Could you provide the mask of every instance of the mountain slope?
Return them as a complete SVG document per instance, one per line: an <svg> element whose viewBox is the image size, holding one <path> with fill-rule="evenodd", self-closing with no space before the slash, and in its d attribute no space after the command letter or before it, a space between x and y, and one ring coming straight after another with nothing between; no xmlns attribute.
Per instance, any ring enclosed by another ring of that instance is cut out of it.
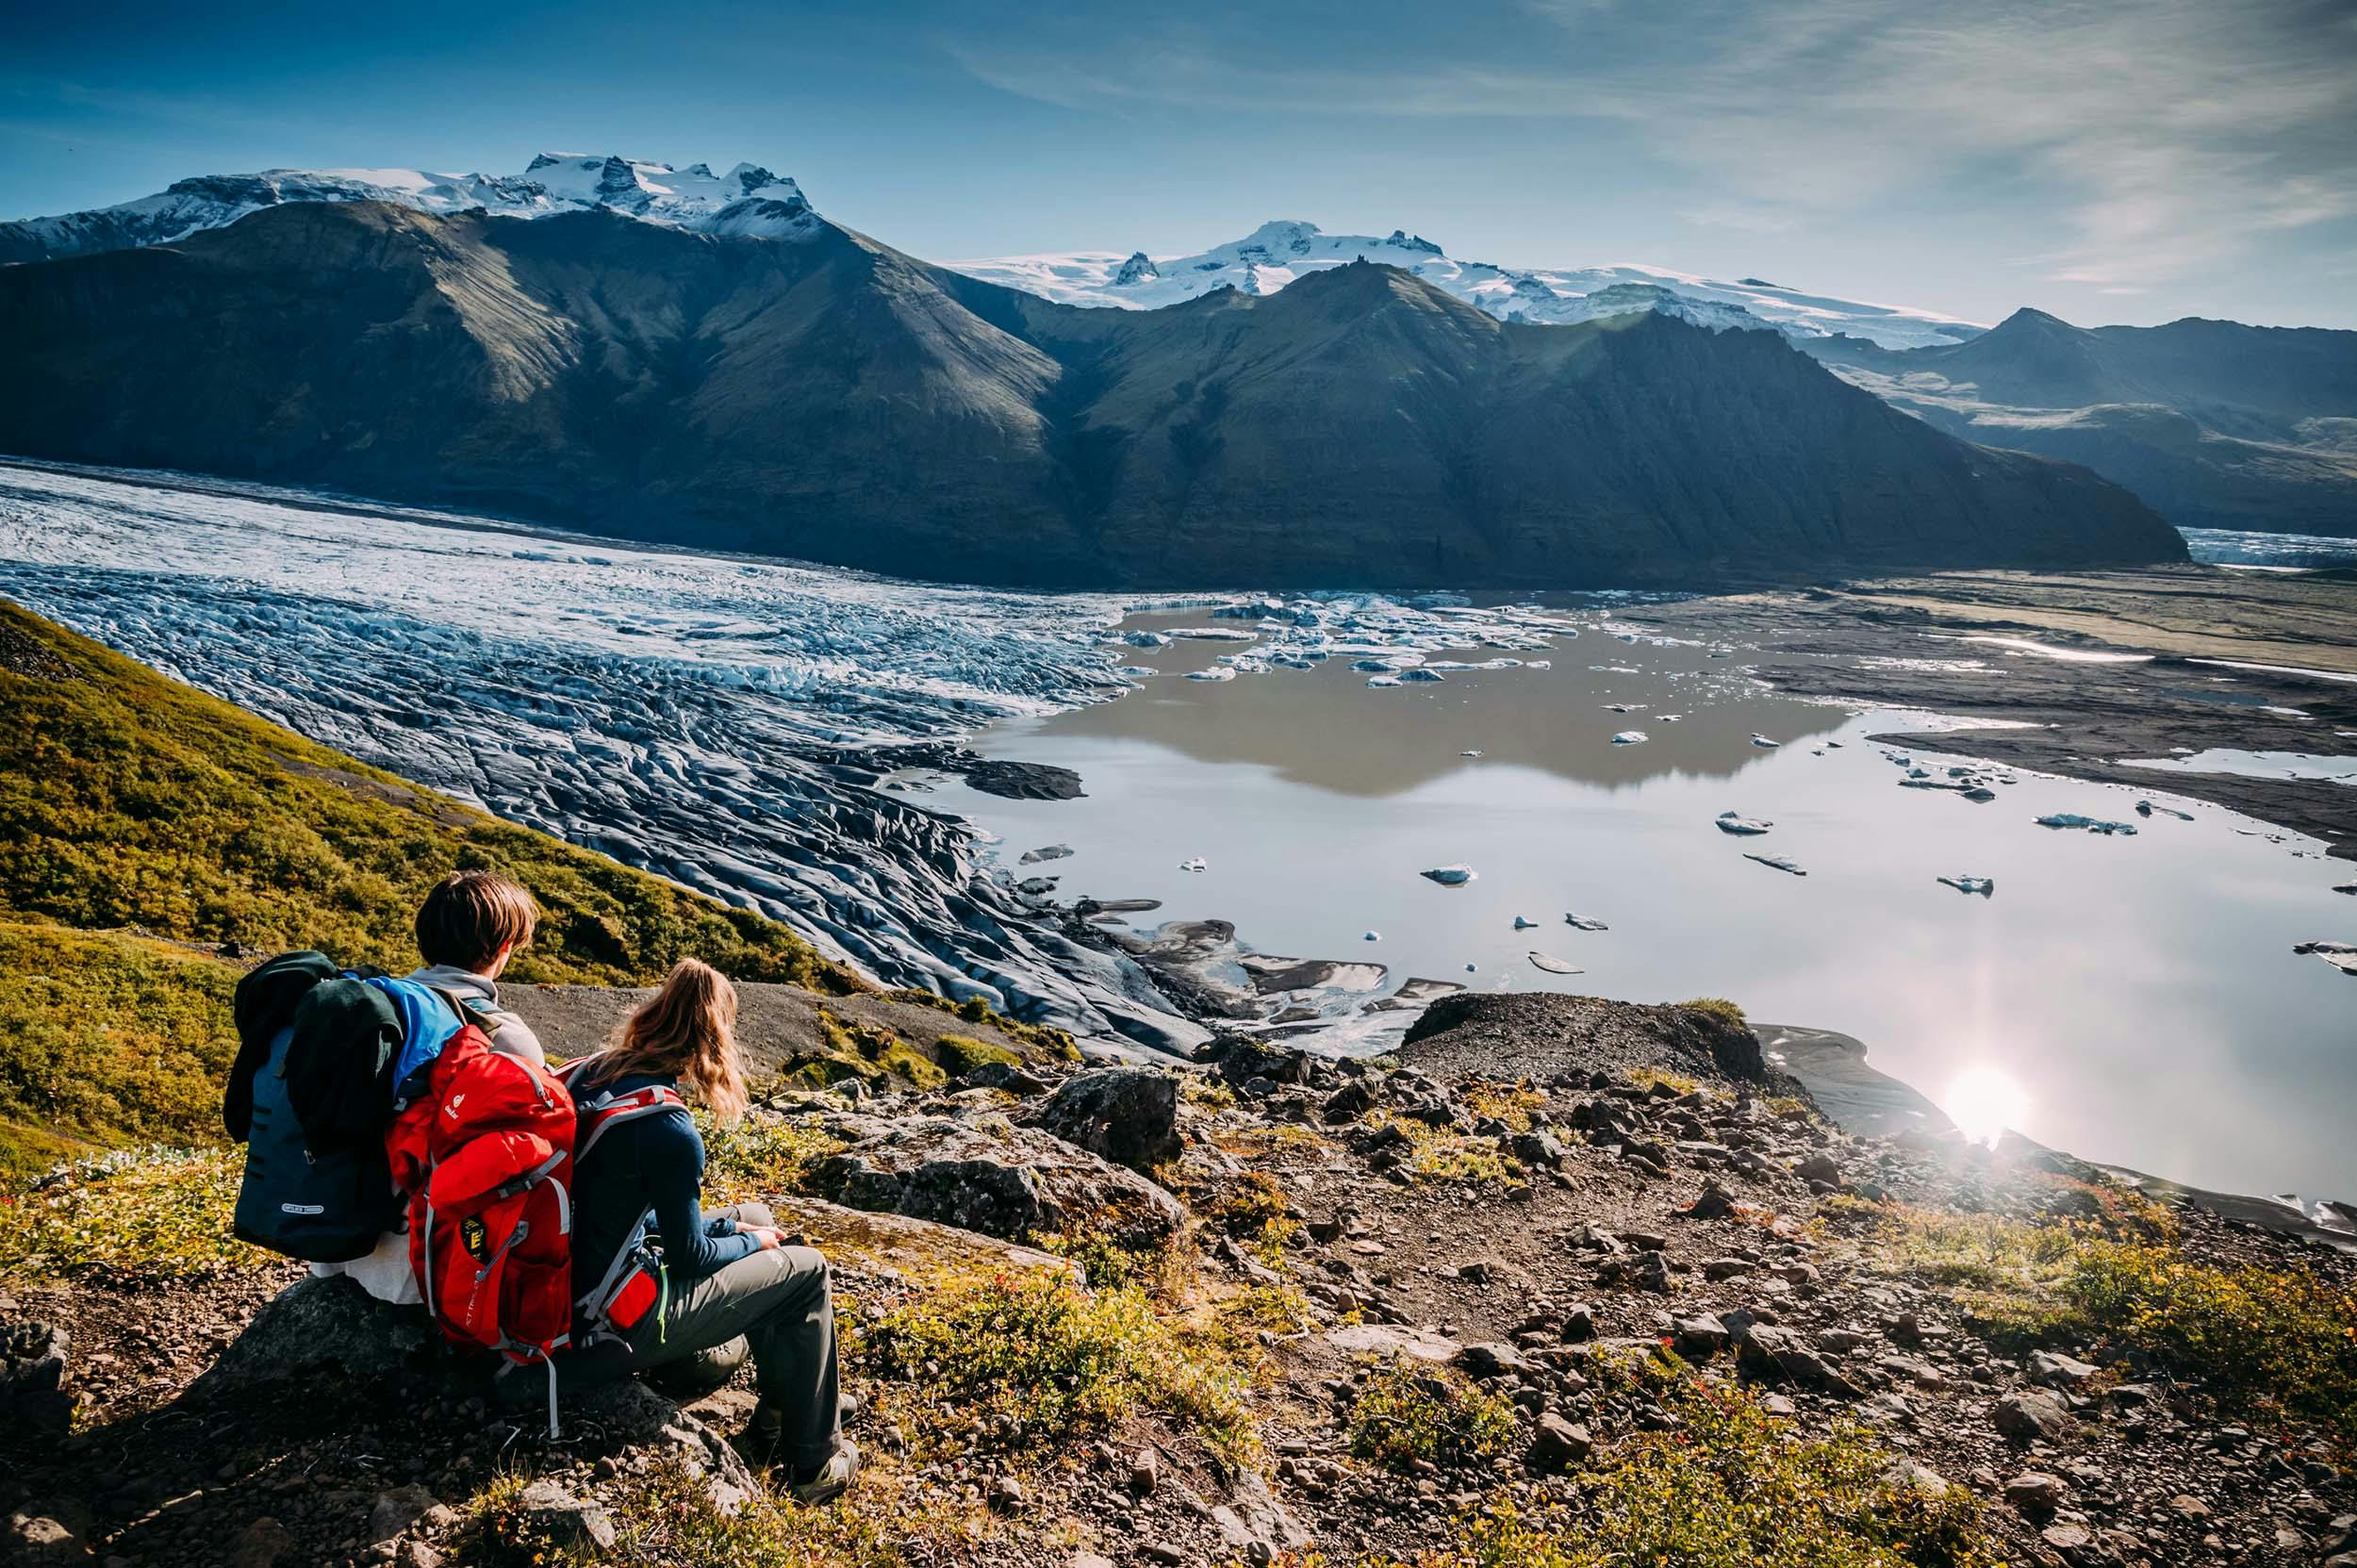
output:
<svg viewBox="0 0 2357 1568"><path fill-rule="evenodd" d="M518 981L651 983L680 956L701 955L741 979L788 981L832 989L858 984L789 930L386 774L173 681L0 600L0 1173L41 1162L76 1139L200 1137L217 1115L218 1081L234 1048L225 1004L239 969L211 956L219 943L253 953L308 947L403 972L416 963L410 923L427 887L455 867L494 866L529 885L544 912L539 937L512 965Z"/></svg>
<svg viewBox="0 0 2357 1568"><path fill-rule="evenodd" d="M1838 336L1805 348L1859 386L1961 437L2083 462L2129 487L2178 525L2357 536L2357 332L2255 327L2194 318L2157 327L2083 328L2026 308L1970 343L1899 352Z"/></svg>
<svg viewBox="0 0 2357 1568"><path fill-rule="evenodd" d="M1552 585L1689 581L1712 573L2181 558L2177 537L2130 497L2079 470L1954 443L1838 382L1768 333L1711 333L1654 313L1556 329L1502 322L1393 269L1353 263L1263 298L1228 290L1159 312L1067 308L935 268L820 221L794 245L695 234L586 210L532 223L352 203L281 206L186 242L0 271L0 330L18 350L20 373L0 384L0 450L74 460L177 467L491 509L634 536L739 548L924 576L1042 586Z"/></svg>

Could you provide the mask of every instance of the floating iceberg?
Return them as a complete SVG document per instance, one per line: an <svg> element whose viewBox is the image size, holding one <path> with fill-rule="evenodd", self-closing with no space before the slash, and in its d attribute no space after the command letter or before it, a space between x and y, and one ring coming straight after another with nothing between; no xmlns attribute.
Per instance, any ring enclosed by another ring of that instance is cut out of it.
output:
<svg viewBox="0 0 2357 1568"><path fill-rule="evenodd" d="M1381 938L1380 933L1370 929L1363 933L1362 940L1370 942L1379 942Z"/></svg>
<svg viewBox="0 0 2357 1568"><path fill-rule="evenodd" d="M1743 817L1732 810L1720 815L1714 821L1722 832L1737 835L1757 835L1766 834L1773 825L1772 821Z"/></svg>
<svg viewBox="0 0 2357 1568"><path fill-rule="evenodd" d="M2334 941L2313 941L2295 945L2292 950L2299 955L2314 955L2321 958L2352 978L2357 978L2357 944Z"/></svg>
<svg viewBox="0 0 2357 1568"><path fill-rule="evenodd" d="M1611 737L1611 743L1615 745L1633 745L1645 743L1650 737L1643 732L1631 730L1618 733Z"/></svg>
<svg viewBox="0 0 2357 1568"><path fill-rule="evenodd" d="M1970 876L1955 877L1941 877L1937 880L1942 884L1950 886L1965 894L1981 896L1985 899L1993 896L1994 883L1992 878Z"/></svg>
<svg viewBox="0 0 2357 1568"><path fill-rule="evenodd" d="M1461 864L1456 864L1424 870L1420 875L1442 885L1453 886L1463 885L1477 878L1477 874L1471 867Z"/></svg>
<svg viewBox="0 0 2357 1568"><path fill-rule="evenodd" d="M1526 954L1529 963L1545 972L1561 975L1574 975L1584 973L1583 969L1543 953L1534 950Z"/></svg>
<svg viewBox="0 0 2357 1568"><path fill-rule="evenodd" d="M1068 845L1057 844L1044 847L1025 852L1020 858L1020 863L1028 865L1056 860L1072 856L1075 852Z"/></svg>
<svg viewBox="0 0 2357 1568"><path fill-rule="evenodd" d="M1754 747L1765 749L1777 749L1784 743L1760 734L1755 734L1751 738L1751 743Z"/></svg>
<svg viewBox="0 0 2357 1568"><path fill-rule="evenodd" d="M1403 682L1442 683L1446 677L1430 668L1421 667L1405 670L1398 678Z"/></svg>
<svg viewBox="0 0 2357 1568"><path fill-rule="evenodd" d="M1519 931L1536 928L1537 923L1518 915L1513 919L1513 929Z"/></svg>
<svg viewBox="0 0 2357 1568"><path fill-rule="evenodd" d="M1178 868L1183 871L1201 873L1209 869L1206 861L1200 856L1193 857L1178 864Z"/></svg>
<svg viewBox="0 0 2357 1568"><path fill-rule="evenodd" d="M1600 920L1582 916L1574 913L1566 913L1564 919L1566 924L1576 930L1584 932L1604 932L1609 930L1608 924Z"/></svg>
<svg viewBox="0 0 2357 1568"><path fill-rule="evenodd" d="M1221 667L1187 672L1185 679L1197 681L1213 682L1223 682L1234 680L1238 671L1234 668L1228 667Z"/></svg>
<svg viewBox="0 0 2357 1568"><path fill-rule="evenodd" d="M1797 876L1807 876L1806 870L1787 857L1746 852L1745 858L1774 869Z"/></svg>
<svg viewBox="0 0 2357 1568"><path fill-rule="evenodd" d="M2134 835L2138 830L2132 824L2102 820L2072 813L2058 813L2036 818L2037 825L2056 830L2082 830L2103 835Z"/></svg>
<svg viewBox="0 0 2357 1568"><path fill-rule="evenodd" d="M2172 808L2157 805L2150 800L2137 801L2134 809L2139 816L2149 817L2158 814L2184 821L2196 820L2191 814Z"/></svg>
<svg viewBox="0 0 2357 1568"><path fill-rule="evenodd" d="M1479 750L1468 750L1460 751L1460 757L1475 759L1482 758L1483 752Z"/></svg>

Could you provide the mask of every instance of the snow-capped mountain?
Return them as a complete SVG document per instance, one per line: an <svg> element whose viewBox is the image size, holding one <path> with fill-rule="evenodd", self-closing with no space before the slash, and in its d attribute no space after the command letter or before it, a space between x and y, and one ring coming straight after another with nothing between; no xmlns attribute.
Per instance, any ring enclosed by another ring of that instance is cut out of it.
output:
<svg viewBox="0 0 2357 1568"><path fill-rule="evenodd" d="M806 238L820 222L795 181L750 163L739 163L721 175L701 162L684 167L622 157L548 153L536 157L520 175L439 173L409 169L271 170L250 174L210 175L178 181L162 192L110 207L0 224L0 263L30 261L171 242L203 230L225 226L256 210L288 203L377 201L443 215L471 209L530 219L602 206L652 223L703 232L786 239Z"/></svg>
<svg viewBox="0 0 2357 1568"><path fill-rule="evenodd" d="M1723 281L1646 266L1522 270L1451 257L1432 240L1396 229L1386 237L1329 235L1305 221L1267 223L1244 238L1193 256L1171 257L1105 252L1011 256L945 263L969 275L1078 305L1153 308L1229 286L1250 294L1273 293L1303 274L1361 259L1396 266L1502 319L1558 324L1651 309L1716 329L1769 328L1799 340L1846 334L1893 349L1959 342L1986 330L1982 325L1935 312L1807 294L1756 278Z"/></svg>

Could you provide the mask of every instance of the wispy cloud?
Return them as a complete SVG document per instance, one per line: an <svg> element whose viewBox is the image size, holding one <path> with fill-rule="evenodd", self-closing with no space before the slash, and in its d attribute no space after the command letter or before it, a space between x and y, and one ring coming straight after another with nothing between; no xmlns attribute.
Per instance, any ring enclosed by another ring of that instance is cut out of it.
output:
<svg viewBox="0 0 2357 1568"><path fill-rule="evenodd" d="M1655 154L1688 168L1698 188L1689 222L1771 233L1828 213L1856 213L1901 193L2052 213L2055 234L2041 267L2052 278L2102 288L2136 288L2232 258L2257 239L2357 214L2357 7L2345 0L2021 0L1936 9L1911 0L1702 0L1673 7L1596 0L1525 0L1519 48L1433 58L1430 34L1419 31L1412 64L1361 52L1331 64L1299 39L1272 39L1250 18L1115 29L1078 27L1060 46L955 43L953 53L973 74L1007 91L1069 107L1135 112L1172 107L1280 115L1600 121L1636 129Z"/></svg>

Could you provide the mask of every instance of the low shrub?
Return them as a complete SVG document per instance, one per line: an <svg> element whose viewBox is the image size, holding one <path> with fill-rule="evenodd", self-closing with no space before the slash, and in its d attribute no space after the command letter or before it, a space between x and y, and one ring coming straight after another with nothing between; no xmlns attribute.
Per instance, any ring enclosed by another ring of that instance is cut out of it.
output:
<svg viewBox="0 0 2357 1568"><path fill-rule="evenodd" d="M1540 1559L1551 1568L1594 1568L1622 1563L1678 1564L1680 1568L1746 1568L1762 1563L1807 1564L1812 1568L1970 1568L1991 1561L1978 1521L1979 1506L1968 1491L1921 1474L1858 1425L1840 1421L1821 1436L1806 1436L1768 1413L1749 1392L1705 1383L1673 1360L1644 1356L1599 1363L1600 1375L1641 1383L1677 1422L1672 1430L1633 1433L1599 1460L1582 1479L1580 1514L1571 1534L1578 1546L1561 1559Z"/></svg>
<svg viewBox="0 0 2357 1568"><path fill-rule="evenodd" d="M1686 1009L1706 1013L1737 1027L1748 1027L1747 1015L1741 1006L1728 999L1705 997L1687 999L1675 1005Z"/></svg>
<svg viewBox="0 0 2357 1568"><path fill-rule="evenodd" d="M956 1280L891 1311L870 1329L865 1342L879 1370L917 1381L925 1398L954 1409L970 1431L1060 1435L1075 1428L1103 1429L1141 1408L1193 1428L1214 1452L1237 1461L1258 1450L1247 1374L1216 1345L1157 1314L1146 1291L1132 1285L1090 1292L1066 1277L1044 1272Z"/></svg>
<svg viewBox="0 0 2357 1568"><path fill-rule="evenodd" d="M0 1273L146 1282L205 1279L279 1266L284 1260L235 1239L230 1230L242 1167L241 1150L225 1148L184 1149L148 1147L125 1149L72 1164L28 1191L0 1196Z"/></svg>
<svg viewBox="0 0 2357 1568"><path fill-rule="evenodd" d="M1351 1409L1347 1422L1347 1440L1353 1454L1393 1468L1407 1468L1421 1461L1447 1468L1481 1463L1506 1453L1517 1434L1512 1404L1445 1369L1402 1359L1373 1368Z"/></svg>
<svg viewBox="0 0 2357 1568"><path fill-rule="evenodd" d="M807 1120L754 1114L732 1126L720 1126L700 1108L695 1115L706 1147L706 1180L710 1194L722 1205L801 1192L812 1168L845 1146Z"/></svg>
<svg viewBox="0 0 2357 1568"><path fill-rule="evenodd" d="M2073 1315L2090 1332L2118 1336L2153 1356L2180 1380L2203 1388L2229 1405L2276 1410L2290 1419L2328 1428L2345 1443L2357 1443L2357 1293L2328 1283L2303 1269L2220 1268L2193 1263L2166 1248L2103 1241L2078 1248L2058 1291Z"/></svg>

